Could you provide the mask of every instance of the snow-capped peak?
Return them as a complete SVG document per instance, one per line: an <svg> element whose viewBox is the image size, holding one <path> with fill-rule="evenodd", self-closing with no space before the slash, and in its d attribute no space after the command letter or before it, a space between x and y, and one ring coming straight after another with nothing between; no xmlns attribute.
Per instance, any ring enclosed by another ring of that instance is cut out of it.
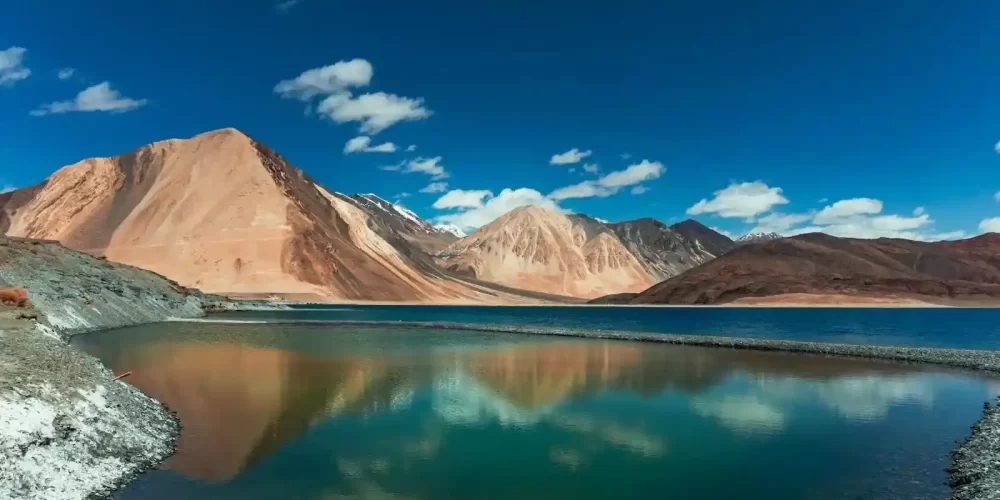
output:
<svg viewBox="0 0 1000 500"><path fill-rule="evenodd" d="M415 213L406 208L402 206L397 204L393 204L392 206L395 211L404 217L408 219L418 225L422 226L426 224L423 220L418 217Z"/></svg>
<svg viewBox="0 0 1000 500"><path fill-rule="evenodd" d="M433 227L441 232L449 233L459 238L463 238L468 235L458 227L454 225L450 224L440 224Z"/></svg>
<svg viewBox="0 0 1000 500"><path fill-rule="evenodd" d="M782 235L772 232L767 233L760 232L756 233L749 233L737 239L736 242L740 244L768 241L782 238Z"/></svg>

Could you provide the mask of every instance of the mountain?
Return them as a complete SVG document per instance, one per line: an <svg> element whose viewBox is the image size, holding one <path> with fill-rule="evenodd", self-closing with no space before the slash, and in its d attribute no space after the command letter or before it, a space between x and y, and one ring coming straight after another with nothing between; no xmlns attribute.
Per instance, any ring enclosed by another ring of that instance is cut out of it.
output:
<svg viewBox="0 0 1000 500"><path fill-rule="evenodd" d="M648 274L657 280L666 279L719 256L707 250L697 239L690 240L661 222L650 217L618 223L606 224L632 254L636 256ZM713 242L716 238L703 232L704 237ZM707 231L715 232L705 227Z"/></svg>
<svg viewBox="0 0 1000 500"><path fill-rule="evenodd" d="M654 283L716 257L708 248L717 249L733 243L727 238L707 228L697 233L698 239L689 239L652 218L611 224L580 214L565 214L535 206L524 206L510 212L439 252L436 261L446 268L465 275L514 287L547 293L591 298L610 293L639 292Z"/></svg>
<svg viewBox="0 0 1000 500"><path fill-rule="evenodd" d="M442 224L434 226L436 229L442 232L450 233L458 238L463 238L468 235L458 227L454 225L448 224Z"/></svg>
<svg viewBox="0 0 1000 500"><path fill-rule="evenodd" d="M722 255L731 250L737 246L734 241L722 234L705 226L695 220L689 219L670 226L671 229L682 237L698 246L705 251L717 257Z"/></svg>
<svg viewBox="0 0 1000 500"><path fill-rule="evenodd" d="M571 216L534 206L524 206L509 212L438 253L438 262L446 268L465 275L514 287L576 297L591 297L624 290L635 291L645 289L652 280L643 267L603 223L583 216Z"/></svg>
<svg viewBox="0 0 1000 500"><path fill-rule="evenodd" d="M779 303L783 301L827 303L842 300L886 300L891 298L934 302L967 301L995 301L1000 299L1000 234L990 233L966 240L928 243L898 239L865 240L833 237L819 232L740 247L718 258L658 284L627 301L636 304L714 304L738 301Z"/></svg>
<svg viewBox="0 0 1000 500"><path fill-rule="evenodd" d="M735 240L736 246L741 246L746 244L769 241L782 238L782 236L773 232L768 233L749 233Z"/></svg>
<svg viewBox="0 0 1000 500"><path fill-rule="evenodd" d="M277 294L314 300L459 301L536 301L539 296L452 275L434 265L430 254L455 241L455 236L437 229L405 209L372 195L347 196L330 192L267 146L234 129L222 129L186 139L156 142L116 157L87 159L60 169L39 185L0 195L0 233L12 236L58 240L70 248L157 272L185 285L207 291L240 295Z"/></svg>

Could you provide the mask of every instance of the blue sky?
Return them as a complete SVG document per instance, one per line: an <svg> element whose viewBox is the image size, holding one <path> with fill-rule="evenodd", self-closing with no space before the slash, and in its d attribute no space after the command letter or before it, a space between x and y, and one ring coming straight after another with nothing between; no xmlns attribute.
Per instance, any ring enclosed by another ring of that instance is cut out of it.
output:
<svg viewBox="0 0 1000 500"><path fill-rule="evenodd" d="M59 167L88 157L118 154L155 140L190 136L216 128L235 127L268 144L330 188L342 192L374 192L400 202L426 218L472 227L522 203L538 203L614 221L649 216L669 222L691 217L735 235L758 228L787 234L818 229L844 236L953 237L1000 229L1000 29L1000 4L993 2L865 2L714 2L347 2L327 0L270 1L89 1L5 2L0 44L0 187L33 185Z"/></svg>

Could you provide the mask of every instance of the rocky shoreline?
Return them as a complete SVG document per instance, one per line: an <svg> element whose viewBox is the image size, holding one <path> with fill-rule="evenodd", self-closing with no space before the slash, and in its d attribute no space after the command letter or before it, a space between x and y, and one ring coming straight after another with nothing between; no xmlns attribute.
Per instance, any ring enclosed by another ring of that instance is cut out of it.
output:
<svg viewBox="0 0 1000 500"><path fill-rule="evenodd" d="M61 499L106 498L140 474L157 465L173 454L180 424L174 415L160 403L119 379L97 359L71 347L66 341L74 335L102 329L204 315L205 309L233 309L226 299L185 288L152 272L118 264L67 249L56 242L0 237L0 289L27 291L29 304L0 305L0 499Z"/></svg>

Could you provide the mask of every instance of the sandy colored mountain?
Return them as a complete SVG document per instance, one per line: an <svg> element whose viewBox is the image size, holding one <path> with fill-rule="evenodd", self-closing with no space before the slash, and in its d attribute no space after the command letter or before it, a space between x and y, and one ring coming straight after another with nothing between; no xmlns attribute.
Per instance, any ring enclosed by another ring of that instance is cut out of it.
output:
<svg viewBox="0 0 1000 500"><path fill-rule="evenodd" d="M40 185L0 195L0 233L12 236L58 240L71 248L158 272L184 285L210 292L233 294L280 294L322 300L363 300L443 302L518 302L539 300L518 292L450 275L428 266L431 259L421 248L438 249L456 238L420 221L398 222L374 220L376 208L366 209L363 201L328 191L263 144L234 129L222 129L188 139L156 142L120 156L90 159L61 168ZM411 214L396 211L404 220Z"/></svg>
<svg viewBox="0 0 1000 500"><path fill-rule="evenodd" d="M592 224L586 218L574 217L535 206L526 206L515 209L446 248L438 254L438 262L446 268L483 280L499 283L513 287L555 294L587 298L615 292L643 290L656 281L621 243L615 235L600 223Z"/></svg>

